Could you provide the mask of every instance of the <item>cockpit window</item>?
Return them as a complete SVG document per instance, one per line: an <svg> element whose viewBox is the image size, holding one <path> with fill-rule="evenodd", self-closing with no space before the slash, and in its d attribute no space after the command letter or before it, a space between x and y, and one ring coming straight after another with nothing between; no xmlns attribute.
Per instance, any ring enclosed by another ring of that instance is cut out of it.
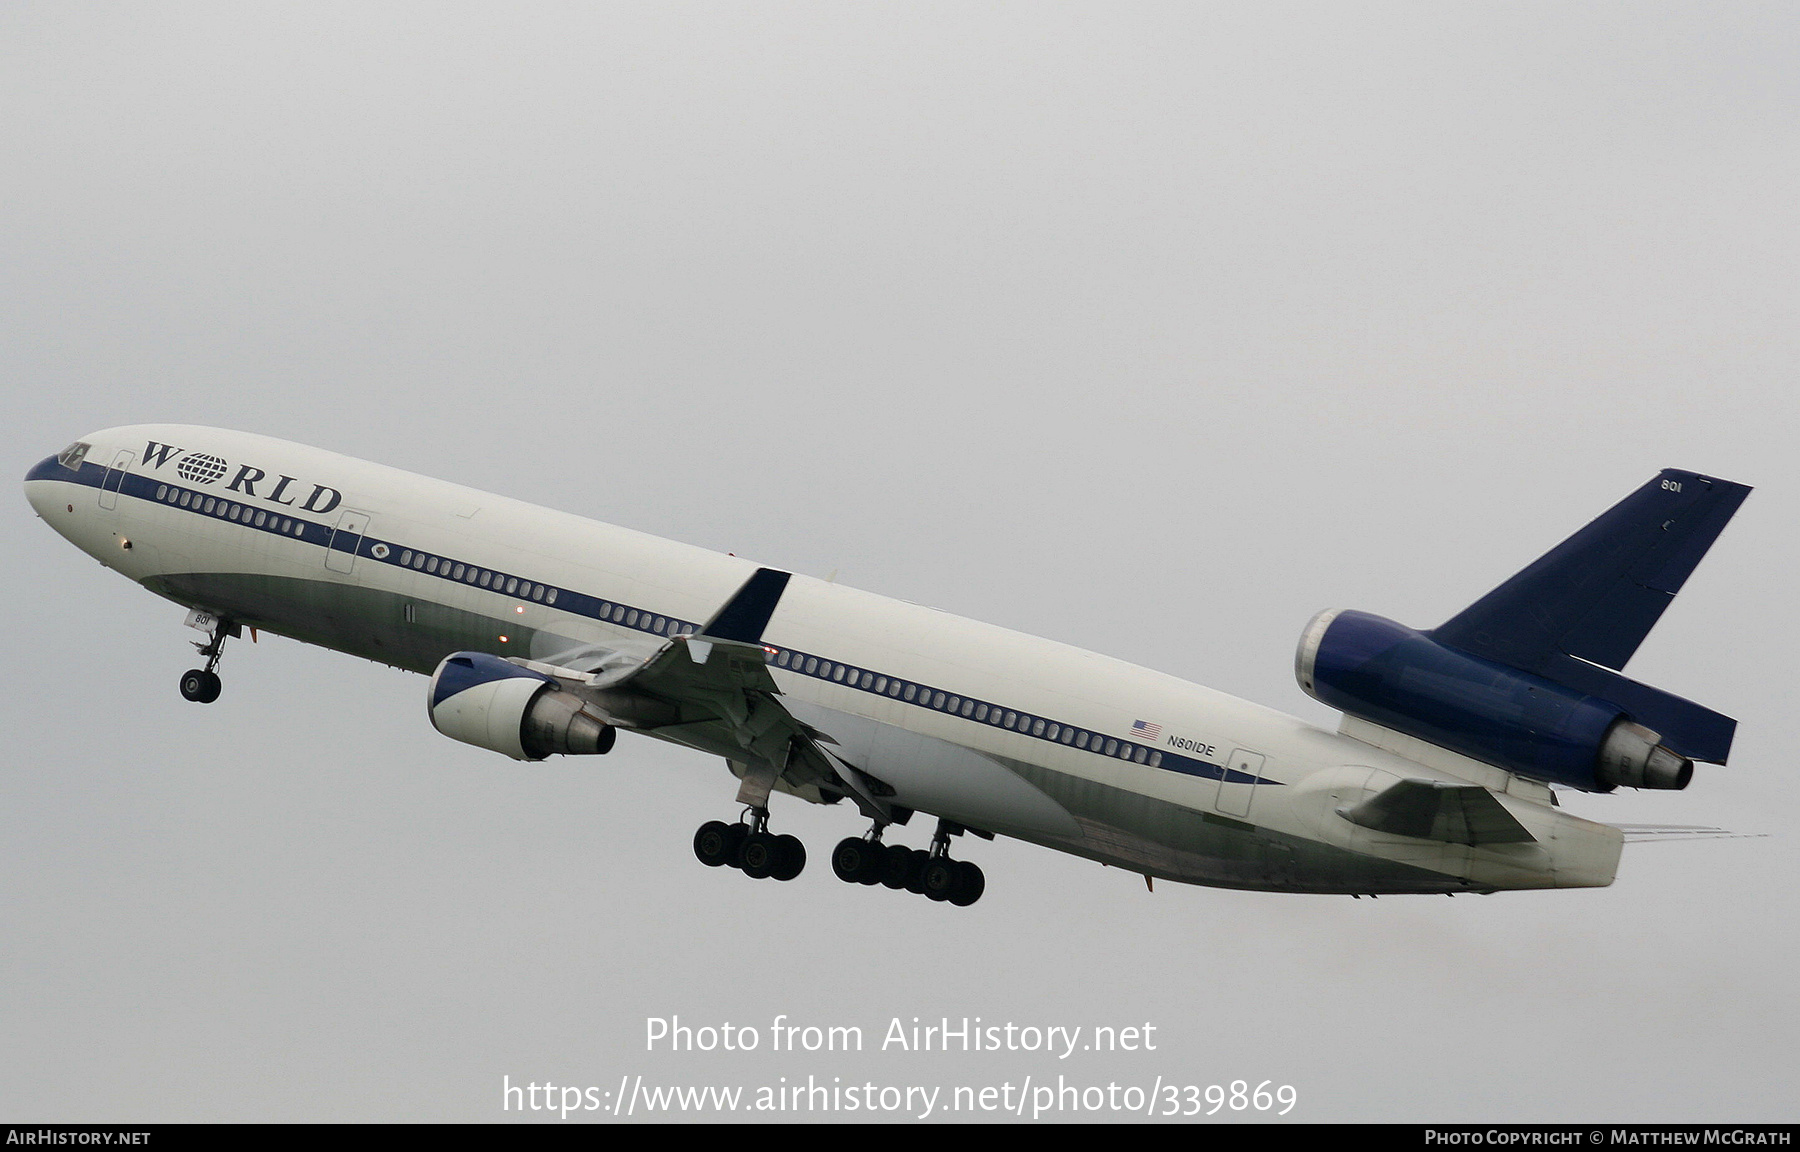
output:
<svg viewBox="0 0 1800 1152"><path fill-rule="evenodd" d="M91 448L90 444L83 442L75 442L63 450L57 457L59 464L68 469L78 469Z"/></svg>

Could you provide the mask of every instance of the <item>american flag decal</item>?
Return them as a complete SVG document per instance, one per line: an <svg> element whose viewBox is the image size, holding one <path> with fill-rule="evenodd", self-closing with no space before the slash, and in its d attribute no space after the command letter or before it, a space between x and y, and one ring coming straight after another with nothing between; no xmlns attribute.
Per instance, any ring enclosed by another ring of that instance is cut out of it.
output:
<svg viewBox="0 0 1800 1152"><path fill-rule="evenodd" d="M1132 726L1132 732L1134 736L1153 741L1159 738L1163 726L1136 719Z"/></svg>

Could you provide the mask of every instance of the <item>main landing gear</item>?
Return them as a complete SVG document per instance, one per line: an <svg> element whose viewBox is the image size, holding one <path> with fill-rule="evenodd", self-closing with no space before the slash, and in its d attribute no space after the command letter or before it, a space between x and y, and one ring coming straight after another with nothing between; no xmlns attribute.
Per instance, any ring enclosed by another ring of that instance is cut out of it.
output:
<svg viewBox="0 0 1800 1152"><path fill-rule="evenodd" d="M714 820L701 826L694 836L694 851L700 861L710 867L729 865L738 868L753 879L772 878L781 881L793 880L803 871L806 861L805 845L795 836L770 834L767 830L768 811L751 807L734 825Z"/></svg>
<svg viewBox="0 0 1800 1152"><path fill-rule="evenodd" d="M949 837L964 830L959 826L940 819L930 851L880 843L884 825L876 824L863 838L846 838L837 845L832 856L833 871L841 881L872 886L878 883L895 890L905 890L959 906L974 904L985 891L985 878L980 868L971 862L952 860L948 855Z"/></svg>
<svg viewBox="0 0 1800 1152"><path fill-rule="evenodd" d="M242 634L240 626L232 621L220 619L215 622L207 642L194 642L199 654L206 658L205 669L192 669L182 675L180 682L180 690L183 697L192 702L213 703L221 693L221 681L216 672L226 637Z"/></svg>

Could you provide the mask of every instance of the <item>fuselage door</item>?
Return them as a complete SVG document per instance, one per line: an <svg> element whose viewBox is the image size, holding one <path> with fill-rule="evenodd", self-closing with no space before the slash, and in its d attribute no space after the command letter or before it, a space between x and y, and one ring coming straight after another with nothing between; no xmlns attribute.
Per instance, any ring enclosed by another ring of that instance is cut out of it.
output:
<svg viewBox="0 0 1800 1152"><path fill-rule="evenodd" d="M123 480L135 458L134 452L127 450L121 450L117 454L105 474L99 493L99 505L105 509L115 509Z"/></svg>
<svg viewBox="0 0 1800 1152"><path fill-rule="evenodd" d="M352 572L358 551L371 518L368 513L352 510L345 510L336 525L325 555L325 562L328 569L347 574Z"/></svg>
<svg viewBox="0 0 1800 1152"><path fill-rule="evenodd" d="M1222 813L1238 816L1248 816L1253 795L1264 764L1264 755L1244 749L1233 750L1226 764L1226 772L1220 783L1217 805Z"/></svg>

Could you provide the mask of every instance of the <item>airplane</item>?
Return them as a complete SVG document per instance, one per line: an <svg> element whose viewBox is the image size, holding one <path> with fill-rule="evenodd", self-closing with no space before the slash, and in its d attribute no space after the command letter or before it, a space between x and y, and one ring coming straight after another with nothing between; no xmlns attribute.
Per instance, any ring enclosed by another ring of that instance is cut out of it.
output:
<svg viewBox="0 0 1800 1152"><path fill-rule="evenodd" d="M854 810L867 829L836 844L830 862L838 878L967 907L986 890L980 866L950 854L953 838L1008 836L1165 880L1238 889L1370 896L1608 886L1615 879L1625 832L1563 810L1557 790L1684 789L1697 762L1726 763L1736 721L1621 674L1625 665L1751 489L1689 471L1665 470L1526 568L1435 629L1419 630L1358 610L1323 611L1303 629L1295 660L1300 688L1343 714L1336 732L1159 672L914 604L279 439L207 427L149 424L95 431L28 470L25 493L41 519L87 554L188 611L204 665L181 676L181 695L202 704L219 698L222 649L249 627L429 675L428 718L442 735L522 761L612 752L622 731L721 757L737 781L736 820L708 820L693 837L701 863L791 881L807 863L800 839L770 831L772 793ZM927 848L889 841L918 814L937 820Z"/></svg>

